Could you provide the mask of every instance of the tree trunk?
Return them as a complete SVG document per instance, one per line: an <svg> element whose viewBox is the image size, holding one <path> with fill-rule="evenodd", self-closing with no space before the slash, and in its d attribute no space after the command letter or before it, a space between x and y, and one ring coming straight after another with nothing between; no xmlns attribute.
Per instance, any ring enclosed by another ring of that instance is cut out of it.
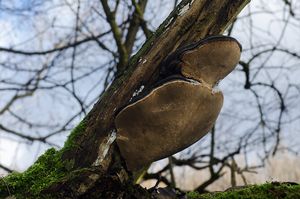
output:
<svg viewBox="0 0 300 199"><path fill-rule="evenodd" d="M40 173L42 169L35 169L37 164L49 166L47 162L58 157L63 166L55 162L52 166L61 168L62 169L49 168L48 170L56 170L50 176L58 177L52 181L45 183L35 192L31 190L27 186L27 190L23 189L19 186L10 187L13 180L18 180L18 178L13 176L7 178L5 183L0 184L0 197L12 195L19 196L21 191L25 191L29 198L36 198L37 195L42 198L48 196L63 198L116 198L120 197L125 198L134 196L138 198L147 197L147 192L132 183L132 174L127 171L125 164L119 152L115 141L117 134L114 128L114 120L116 112L127 103L135 91L139 89L142 85L148 87L157 80L158 76L159 65L165 57L179 47L199 40L208 35L222 34L249 0L183 0L161 25L155 33L146 42L138 53L130 59L128 67L123 73L118 75L111 85L80 124L75 128L69 137L63 149L58 152L53 152L52 157L42 156L29 170L34 171L36 176L40 178L49 178L49 171L45 172L48 174ZM30 172L26 171L27 175L31 175ZM30 182L32 187L35 182Z"/></svg>

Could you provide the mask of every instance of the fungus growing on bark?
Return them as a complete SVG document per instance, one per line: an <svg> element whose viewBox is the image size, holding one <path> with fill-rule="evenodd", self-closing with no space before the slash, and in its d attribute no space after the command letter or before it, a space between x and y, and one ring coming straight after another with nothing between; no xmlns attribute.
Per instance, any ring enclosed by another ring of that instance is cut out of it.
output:
<svg viewBox="0 0 300 199"><path fill-rule="evenodd" d="M117 132L117 143L126 162L128 170L135 171L152 162L169 156L180 151L194 143L204 136L212 127L216 120L221 109L223 101L223 96L221 91L213 91L215 84L231 72L239 61L241 50L241 46L234 38L223 36L214 36L202 40L184 47L177 50L168 57L161 68L161 76L163 79L159 84L147 93L143 93L134 100L117 114L115 121Z"/></svg>

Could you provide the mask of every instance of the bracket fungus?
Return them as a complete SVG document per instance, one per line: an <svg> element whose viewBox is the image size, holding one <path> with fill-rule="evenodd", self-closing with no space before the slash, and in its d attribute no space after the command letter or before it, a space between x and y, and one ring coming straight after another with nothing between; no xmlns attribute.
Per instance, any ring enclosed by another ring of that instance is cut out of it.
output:
<svg viewBox="0 0 300 199"><path fill-rule="evenodd" d="M216 84L233 70L239 61L241 52L241 46L235 38L224 36L212 36L181 48L169 55L162 65L160 75L161 81L149 91L145 91L117 114L115 120L115 124L117 131L117 143L124 158L128 169L132 171L140 169L154 161L167 157L178 152L191 145L207 134L214 124L220 112L223 102L223 96L221 91L216 91L213 89Z"/></svg>

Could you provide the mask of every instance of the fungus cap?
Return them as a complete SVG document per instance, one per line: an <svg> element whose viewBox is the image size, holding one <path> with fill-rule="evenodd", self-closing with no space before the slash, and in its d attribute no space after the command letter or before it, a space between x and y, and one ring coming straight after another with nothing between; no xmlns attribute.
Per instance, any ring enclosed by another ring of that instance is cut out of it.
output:
<svg viewBox="0 0 300 199"><path fill-rule="evenodd" d="M231 72L239 61L241 52L241 45L233 38L225 36L214 36L186 46L177 50L169 56L162 65L160 73L163 83L153 88L149 93L144 92L118 113L115 119L115 124L117 131L117 143L126 162L128 169L133 171L139 169L152 162L169 156L178 152L191 145L202 137L211 129L217 118L222 106L223 98L221 91L213 91L212 87ZM169 79L175 74L179 75L181 79Z"/></svg>
<svg viewBox="0 0 300 199"><path fill-rule="evenodd" d="M207 82L209 84L214 85L225 77L233 70L240 60L241 50L240 44L234 39L230 37L224 37L224 39L211 40L193 49L191 49L182 53L180 66L182 75L188 78L193 78L193 79Z"/></svg>
<svg viewBox="0 0 300 199"><path fill-rule="evenodd" d="M209 84L213 86L218 82L229 74L234 68L237 64L240 58L242 48L239 42L235 39L228 36L218 35L216 36L211 36L178 49L167 57L161 66L160 75L164 78L170 75L176 74L180 74L187 78L191 78L200 81L204 81Z"/></svg>
<svg viewBox="0 0 300 199"><path fill-rule="evenodd" d="M122 155L125 159L128 170L137 170L152 162L169 156L182 150L197 141L207 133L212 127L216 120L222 106L223 96L221 92L213 92L211 88L199 83L181 80L173 80L162 85L156 88L143 98L125 107L117 116L115 122L118 134L117 141L119 147Z"/></svg>

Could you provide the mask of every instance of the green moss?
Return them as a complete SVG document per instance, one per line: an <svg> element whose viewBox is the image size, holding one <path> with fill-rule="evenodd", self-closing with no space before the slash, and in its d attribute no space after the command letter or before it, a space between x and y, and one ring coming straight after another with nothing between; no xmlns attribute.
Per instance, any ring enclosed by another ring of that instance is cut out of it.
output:
<svg viewBox="0 0 300 199"><path fill-rule="evenodd" d="M87 124L86 125L86 121L84 118L72 131L69 136L65 143L63 149L61 150L65 151L63 150L68 150L68 149L76 147L76 140L81 133L85 131Z"/></svg>
<svg viewBox="0 0 300 199"><path fill-rule="evenodd" d="M13 195L19 198L41 198L40 193L42 190L48 187L52 184L59 181L68 174L73 169L74 161L70 160L66 161L62 161L62 153L72 147L76 147L75 142L76 138L85 130L86 126L85 120L83 120L70 134L64 146L63 150L57 151L53 148L48 150L41 156L38 159L32 166L22 173L13 173L4 178L0 178L0 198L7 197L5 196ZM47 197L43 195L43 198L47 198Z"/></svg>
<svg viewBox="0 0 300 199"><path fill-rule="evenodd" d="M203 195L198 193L198 192L191 191L193 192L188 192L187 195L188 199L196 199L201 197Z"/></svg>
<svg viewBox="0 0 300 199"><path fill-rule="evenodd" d="M22 173L13 173L4 178L0 179L0 198L12 195L16 196L18 198L41 198L39 195L41 191L49 186L53 183L56 182L64 176L69 170L61 160L61 153L52 148L51 148L42 155L38 159L32 166Z"/></svg>
<svg viewBox="0 0 300 199"><path fill-rule="evenodd" d="M275 198L279 199L282 198L289 199L300 198L300 185L293 185L286 183L265 183L267 184L259 185L254 185L243 188L235 189L223 192L217 192L204 194L200 194L196 192L189 192L187 195L188 199L225 199L229 198L234 199L264 199Z"/></svg>

